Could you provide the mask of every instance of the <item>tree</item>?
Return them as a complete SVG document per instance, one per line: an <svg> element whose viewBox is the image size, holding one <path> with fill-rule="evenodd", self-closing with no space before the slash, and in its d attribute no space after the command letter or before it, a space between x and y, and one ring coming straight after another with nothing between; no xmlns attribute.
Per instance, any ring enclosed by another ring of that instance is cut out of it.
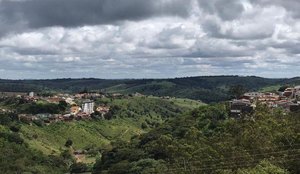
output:
<svg viewBox="0 0 300 174"><path fill-rule="evenodd" d="M144 122L141 124L141 128L144 129L145 129L149 128L148 124Z"/></svg>
<svg viewBox="0 0 300 174"><path fill-rule="evenodd" d="M247 93L247 89L242 85L233 85L235 86L231 86L229 90L229 93L235 97L237 99L242 96L246 91Z"/></svg>
<svg viewBox="0 0 300 174"><path fill-rule="evenodd" d="M290 86L284 85L286 86L282 86L277 90L280 92L284 92L285 90L286 89Z"/></svg>
<svg viewBox="0 0 300 174"><path fill-rule="evenodd" d="M65 111L68 105L65 101L59 101L58 108L59 106L60 111Z"/></svg>
<svg viewBox="0 0 300 174"><path fill-rule="evenodd" d="M70 139L68 139L65 144L65 147L71 147L73 145L73 141Z"/></svg>
<svg viewBox="0 0 300 174"><path fill-rule="evenodd" d="M263 174L288 174L290 173L286 170L279 167L275 165L274 165L268 161L264 160L265 161L261 161L258 165L253 168L249 169L239 169L237 173L238 174L243 174L245 173L254 174L258 173Z"/></svg>
<svg viewBox="0 0 300 174"><path fill-rule="evenodd" d="M15 132L19 132L21 128L22 127L18 124L15 123L13 124L8 128L12 131Z"/></svg>
<svg viewBox="0 0 300 174"><path fill-rule="evenodd" d="M83 163L75 163L71 165L70 168L70 172L71 174L74 173L82 173L87 171L88 169L87 165Z"/></svg>

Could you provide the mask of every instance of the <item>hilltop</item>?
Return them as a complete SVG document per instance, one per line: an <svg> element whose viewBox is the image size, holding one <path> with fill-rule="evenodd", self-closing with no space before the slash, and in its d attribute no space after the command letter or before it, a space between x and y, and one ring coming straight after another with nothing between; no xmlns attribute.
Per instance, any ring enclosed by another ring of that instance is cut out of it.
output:
<svg viewBox="0 0 300 174"><path fill-rule="evenodd" d="M35 92L50 91L79 92L85 89L110 93L117 93L127 94L137 92L147 95L164 96L168 96L193 99L196 100L200 100L206 103L224 101L230 98L228 91L231 86L238 85L243 85L247 90L252 91L288 84L300 84L300 78L289 78L275 79L252 76L200 76L198 77L188 77L168 79L131 79L111 80L90 78L78 79L63 79L41 80L0 80L0 91L11 92L24 92L37 91Z"/></svg>

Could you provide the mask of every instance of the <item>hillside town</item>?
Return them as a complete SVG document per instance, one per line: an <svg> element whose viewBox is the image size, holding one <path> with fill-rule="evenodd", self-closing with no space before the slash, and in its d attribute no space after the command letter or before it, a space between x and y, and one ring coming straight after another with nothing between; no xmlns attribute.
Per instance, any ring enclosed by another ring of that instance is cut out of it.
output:
<svg viewBox="0 0 300 174"><path fill-rule="evenodd" d="M239 99L235 99L231 101L230 102L230 111L232 116L240 117L243 113L249 113L253 111L256 107L258 104L262 104L274 109L275 108L280 108L286 111L287 112L295 112L300 110L300 86L296 86L294 87L286 87L283 91L271 92L248 92L243 94Z"/></svg>
<svg viewBox="0 0 300 174"><path fill-rule="evenodd" d="M38 113L34 114L30 113L18 113L18 120L29 123L40 121L46 124L62 121L66 122L78 120L89 120L95 118L106 119L106 115L111 111L111 107L106 103L96 103L97 99L108 99L110 100L136 96L137 97L145 96L143 94L137 93L126 95L118 93L109 94L94 92L86 92L74 94L63 93L59 93L55 95L48 96L37 94L34 92L25 93L13 92L0 92L0 97L10 97L17 98L29 103L47 103L59 105L63 105L67 107L63 113L49 114L51 113ZM230 115L237 118L241 117L244 114L251 113L260 103L273 109L280 108L287 112L294 112L300 110L300 86L296 86L294 87L286 87L284 90L275 92L249 92L245 93L237 99L231 100L230 102ZM10 112L10 110L5 108L0 108L0 112ZM172 99L168 96L162 96L161 99Z"/></svg>
<svg viewBox="0 0 300 174"><path fill-rule="evenodd" d="M121 94L115 94L111 95L95 93L81 93L72 95L70 94L62 94L62 93L52 96L41 96L37 95L33 92L26 93L22 93L2 92L0 95L3 97L13 97L24 100L25 102L32 103L41 103L60 104L64 105L68 107L64 113L56 114L42 113L34 114L30 114L18 113L18 119L29 123L40 120L47 124L60 121L71 121L76 120L91 119L93 115L100 116L98 117L104 118L106 114L110 111L110 107L104 104L96 105L94 101L99 98L104 98L108 97L113 98L121 97ZM7 109L0 108L2 112L9 112L9 110Z"/></svg>

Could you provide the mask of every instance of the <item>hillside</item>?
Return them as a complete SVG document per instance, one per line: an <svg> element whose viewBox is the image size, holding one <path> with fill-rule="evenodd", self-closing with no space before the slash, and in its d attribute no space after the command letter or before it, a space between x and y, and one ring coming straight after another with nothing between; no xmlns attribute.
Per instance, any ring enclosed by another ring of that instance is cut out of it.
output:
<svg viewBox="0 0 300 174"><path fill-rule="evenodd" d="M141 136L135 138L129 143L120 143L115 145L113 150L104 152L102 158L95 164L93 173L122 174L145 173L200 173L217 173L224 174L235 173L239 174L248 173L275 173L280 174L299 173L299 149L300 145L299 128L299 113L285 115L279 110L272 112L264 106L259 106L254 114L240 119L231 119L228 114L224 105L220 104L218 105L201 107L189 113L173 119L161 126Z"/></svg>
<svg viewBox="0 0 300 174"><path fill-rule="evenodd" d="M196 108L202 105L202 103L190 100L177 99L165 100L153 97L149 98L135 97L125 99L116 99L108 102L107 99L99 99L96 103L102 103L107 102L109 106L114 108L111 120L100 120L82 121L66 123L59 123L51 124L48 126L41 126L23 124L21 131L27 143L34 148L42 151L47 154L56 154L61 153L59 149L63 146L67 139L71 139L73 142L73 147L76 149L84 149L90 146L101 149L107 149L112 141L119 140L129 141L132 136L139 135L143 133L148 132L151 128L156 127L165 121L166 119L175 117L194 108ZM189 105L184 105L186 103Z"/></svg>
<svg viewBox="0 0 300 174"><path fill-rule="evenodd" d="M46 91L54 91L77 92L81 91L84 89L100 91L112 93L115 92L126 94L138 92L146 95L165 96L169 96L199 100L203 101L207 103L227 100L229 97L228 90L231 86L238 85L242 85L249 90L258 90L269 86L289 84L300 84L300 78L282 79L271 79L252 76L247 76L243 77L239 76L204 76L202 77L192 77L169 79L133 79L115 80L93 79L65 79L43 80L0 80L0 91L26 92L33 91L39 92Z"/></svg>
<svg viewBox="0 0 300 174"><path fill-rule="evenodd" d="M96 119L82 121L64 122L53 123L49 125L39 124L29 124L22 122L16 120L14 113L8 114L0 113L0 150L6 160L0 160L0 171L10 173L18 172L49 173L62 173L66 172L75 159L72 157L73 151L83 150L87 153L81 157L80 161L91 166L101 155L101 152L111 149L113 144L119 141L129 142L133 136L139 136L144 133L148 132L153 128L157 127L167 120L178 116L192 109L203 105L203 103L186 99L163 99L156 97L129 97L131 98L113 99L100 99L95 102L99 104L104 103L113 108L110 120ZM11 105L12 101L2 101L1 105L7 105L7 107L18 107L22 108L24 104ZM72 147L68 148L64 146L68 140L72 141Z"/></svg>

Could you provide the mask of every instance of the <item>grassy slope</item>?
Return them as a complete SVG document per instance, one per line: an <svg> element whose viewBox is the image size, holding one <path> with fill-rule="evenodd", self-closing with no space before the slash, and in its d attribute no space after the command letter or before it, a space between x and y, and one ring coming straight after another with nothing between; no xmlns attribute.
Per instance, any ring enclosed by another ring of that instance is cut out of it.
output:
<svg viewBox="0 0 300 174"><path fill-rule="evenodd" d="M280 85L274 85L270 86L267 86L259 90L259 91L264 92L271 92L278 91L278 89L282 86Z"/></svg>
<svg viewBox="0 0 300 174"><path fill-rule="evenodd" d="M116 113L115 118L111 120L103 120L77 121L66 123L56 123L41 127L34 125L22 125L21 133L28 144L33 148L41 151L46 154L59 154L67 139L72 139L74 149L83 149L88 146L92 146L102 148L108 148L111 141L119 139L129 141L132 136L141 134L147 131L141 128L141 124L147 119L153 121L157 121L161 123L165 118L164 114L176 116L175 112L178 107L181 113L204 104L197 101L186 99L161 99L157 97L133 97L126 99L115 99L111 101L107 99L101 99L96 103L108 102L109 105L115 105L121 107L120 111ZM130 119L123 109L125 109L133 115Z"/></svg>
<svg viewBox="0 0 300 174"><path fill-rule="evenodd" d="M120 137L122 133L129 129L126 134L121 137L128 140L133 135L137 134L142 131L133 121L125 119L117 119L115 120L91 121L82 121L66 123L58 123L52 124L48 126L39 127L34 125L23 125L21 131L26 141L32 148L40 150L46 154L59 154L61 148L63 148L65 143L67 139L71 139L73 141L73 145L74 149L82 149L88 146L92 146L101 148L105 148L109 145L110 141Z"/></svg>

